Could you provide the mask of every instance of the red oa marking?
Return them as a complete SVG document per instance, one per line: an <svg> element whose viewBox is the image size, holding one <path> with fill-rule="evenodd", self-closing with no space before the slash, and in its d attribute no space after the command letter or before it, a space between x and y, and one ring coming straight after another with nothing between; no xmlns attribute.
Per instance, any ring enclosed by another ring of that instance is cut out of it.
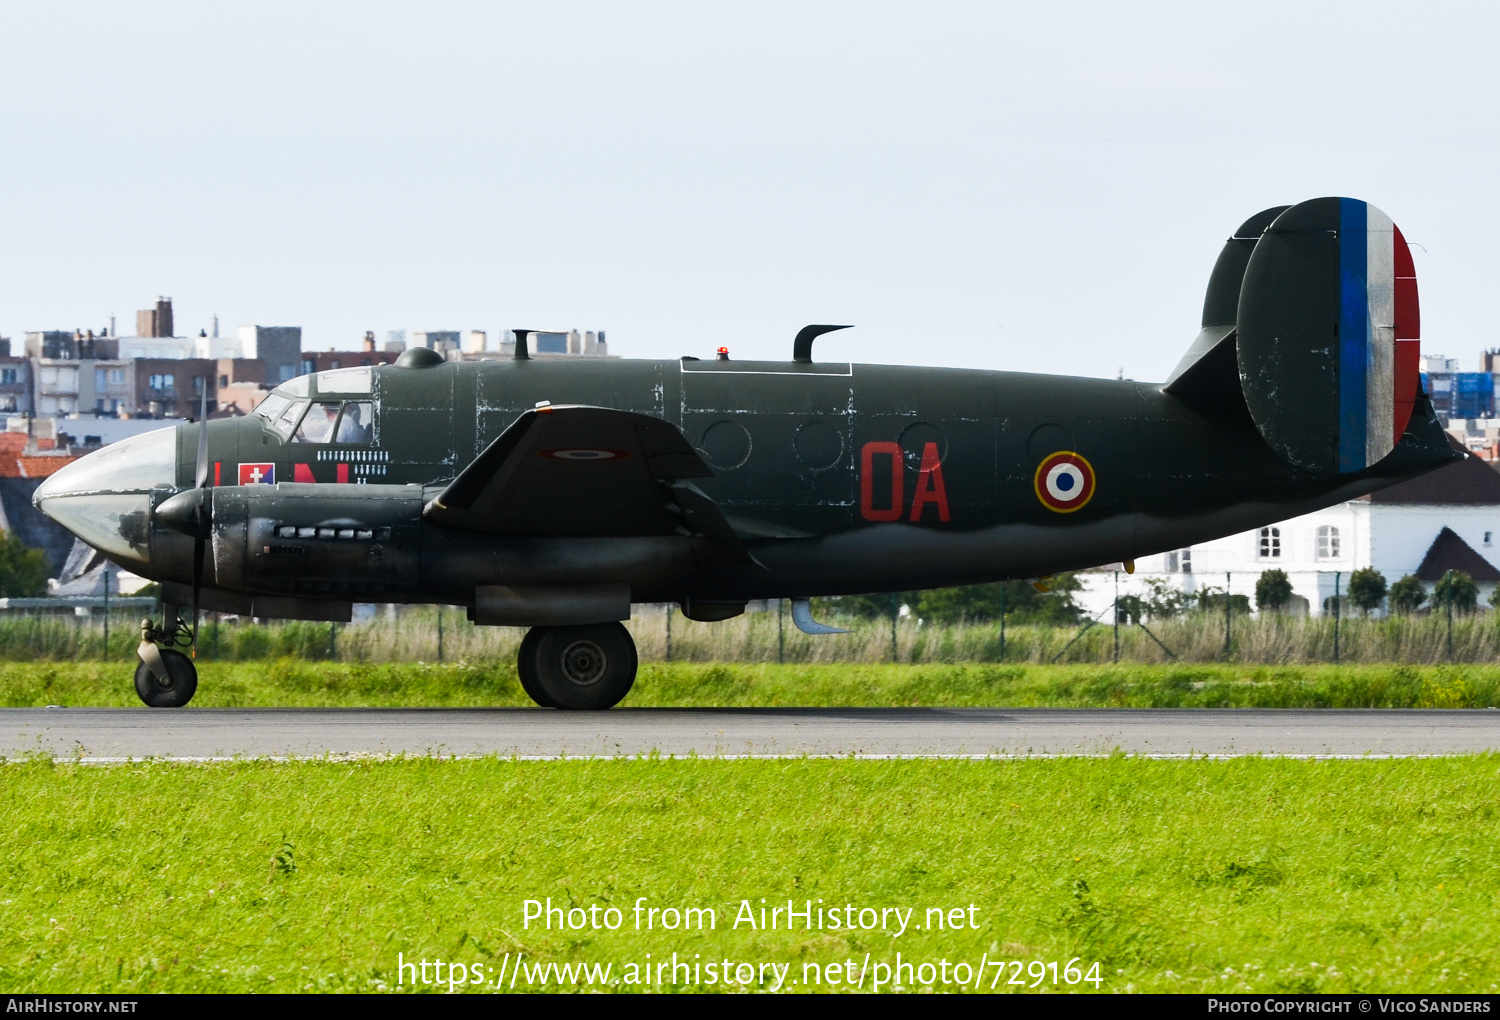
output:
<svg viewBox="0 0 1500 1020"><path fill-rule="evenodd" d="M892 522L902 518L905 508L905 468L904 453L899 443L884 441L868 442L862 447L860 469L860 511L863 519L876 522ZM924 446L909 517L912 522L920 521L926 507L930 504L936 507L939 520L947 523L951 518L945 482L937 444L929 441ZM890 483L888 505L877 508L874 487L874 465L876 457L885 457L889 460Z"/></svg>

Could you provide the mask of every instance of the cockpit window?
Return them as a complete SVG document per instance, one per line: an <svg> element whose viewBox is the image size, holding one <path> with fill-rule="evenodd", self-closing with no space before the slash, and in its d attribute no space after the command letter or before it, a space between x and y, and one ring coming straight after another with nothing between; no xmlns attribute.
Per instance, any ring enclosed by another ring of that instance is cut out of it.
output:
<svg viewBox="0 0 1500 1020"><path fill-rule="evenodd" d="M305 375L291 379L275 388L274 392L291 397L306 397L310 395L310 377Z"/></svg>
<svg viewBox="0 0 1500 1020"><path fill-rule="evenodd" d="M373 401L320 401L313 403L303 418L292 439L293 443L334 443L352 445L368 445L372 440Z"/></svg>
<svg viewBox="0 0 1500 1020"><path fill-rule="evenodd" d="M308 403L307 401L297 401L289 404L272 426L273 430L284 439L290 434Z"/></svg>
<svg viewBox="0 0 1500 1020"><path fill-rule="evenodd" d="M295 443L327 443L333 436L341 405L338 401L315 402L303 419L292 440Z"/></svg>
<svg viewBox="0 0 1500 1020"><path fill-rule="evenodd" d="M372 440L373 403L368 401L353 401L345 403L337 429L336 442L343 444L369 444Z"/></svg>
<svg viewBox="0 0 1500 1020"><path fill-rule="evenodd" d="M368 366L320 372L316 374L316 379L319 395L348 394L368 394L372 392L372 369Z"/></svg>
<svg viewBox="0 0 1500 1020"><path fill-rule="evenodd" d="M275 423L281 413L291 402L290 398L276 393L272 393L263 399L252 412L264 418L268 423Z"/></svg>

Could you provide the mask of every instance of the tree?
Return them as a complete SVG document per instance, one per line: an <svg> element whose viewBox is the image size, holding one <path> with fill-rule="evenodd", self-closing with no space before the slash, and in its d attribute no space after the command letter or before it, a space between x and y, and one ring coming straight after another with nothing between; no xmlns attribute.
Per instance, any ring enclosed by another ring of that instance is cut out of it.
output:
<svg viewBox="0 0 1500 1020"><path fill-rule="evenodd" d="M1365 567L1355 571L1350 575L1347 593L1349 601L1366 615L1378 607L1387 594L1387 582L1383 575L1372 567Z"/></svg>
<svg viewBox="0 0 1500 1020"><path fill-rule="evenodd" d="M43 552L28 546L11 531L0 532L0 597L37 597L47 595L48 566Z"/></svg>
<svg viewBox="0 0 1500 1020"><path fill-rule="evenodd" d="M1147 614L1147 603L1140 597L1136 595L1123 595L1118 598L1115 609L1118 621L1123 624L1140 624Z"/></svg>
<svg viewBox="0 0 1500 1020"><path fill-rule="evenodd" d="M1229 603L1229 610L1231 617L1247 617L1251 610L1249 595L1238 593L1228 595L1225 588L1206 586L1197 593L1197 609L1200 614L1224 614L1226 597Z"/></svg>
<svg viewBox="0 0 1500 1020"><path fill-rule="evenodd" d="M1198 597L1197 594L1183 591L1172 582L1161 578L1149 578L1144 581L1149 593L1142 599L1138 599L1139 609L1152 619L1170 619L1192 609Z"/></svg>
<svg viewBox="0 0 1500 1020"><path fill-rule="evenodd" d="M1497 585L1492 591L1487 601L1492 608L1500 609L1500 585Z"/></svg>
<svg viewBox="0 0 1500 1020"><path fill-rule="evenodd" d="M1389 591L1389 604L1393 613L1405 615L1415 613L1427 599L1427 593L1421 582L1413 575L1406 575L1392 585Z"/></svg>
<svg viewBox="0 0 1500 1020"><path fill-rule="evenodd" d="M1256 604L1260 610L1278 612L1284 610L1290 603L1293 596L1293 590L1285 570L1274 568L1263 572L1257 580L1255 588Z"/></svg>
<svg viewBox="0 0 1500 1020"><path fill-rule="evenodd" d="M815 614L824 614L856 617L863 619L874 619L889 618L894 608L903 605L915 606L920 592L881 593L830 597L814 599Z"/></svg>
<svg viewBox="0 0 1500 1020"><path fill-rule="evenodd" d="M1464 572L1450 570L1435 585L1433 593L1433 605L1438 608L1451 608L1454 612L1464 615L1472 614L1476 608L1478 593L1478 586L1471 576Z"/></svg>
<svg viewBox="0 0 1500 1020"><path fill-rule="evenodd" d="M1042 583L1050 590L1042 593L1029 582L1017 580L981 585L936 589L922 592L913 607L913 613L926 620L941 623L998 621L1001 614L1001 592L1004 592L1004 609L1008 620L1013 623L1068 626L1078 622L1083 613L1073 600L1072 592L1079 590L1081 585L1074 573L1060 573Z"/></svg>
<svg viewBox="0 0 1500 1020"><path fill-rule="evenodd" d="M912 614L932 623L985 622L998 621L1003 610L1010 623L1068 626L1078 623L1082 614L1071 593L1080 589L1081 584L1073 573L1061 573L1042 583L1049 588L1048 592L1040 592L1030 583L1022 580L929 590L819 598L814 601L815 612L869 619L889 619L893 606L908 605Z"/></svg>

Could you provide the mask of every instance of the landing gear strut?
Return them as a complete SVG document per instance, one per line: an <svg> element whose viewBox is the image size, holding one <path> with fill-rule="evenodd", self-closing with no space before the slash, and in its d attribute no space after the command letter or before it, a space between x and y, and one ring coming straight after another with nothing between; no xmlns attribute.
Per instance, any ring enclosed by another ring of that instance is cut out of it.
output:
<svg viewBox="0 0 1500 1020"><path fill-rule="evenodd" d="M582 710L597 710L611 708L626 696L634 682L638 663L634 641L623 624L616 622L596 625L534 627L523 640L518 653L518 669L521 683L527 694L542 707Z"/></svg>
<svg viewBox="0 0 1500 1020"><path fill-rule="evenodd" d="M169 604L165 607L164 626L158 627L149 619L143 619L141 625L142 640L137 650L141 660L135 671L135 689L142 702L151 707L177 708L186 705L194 695L197 685L197 671L192 659L172 645L190 647L193 636L192 629L180 619L178 607Z"/></svg>

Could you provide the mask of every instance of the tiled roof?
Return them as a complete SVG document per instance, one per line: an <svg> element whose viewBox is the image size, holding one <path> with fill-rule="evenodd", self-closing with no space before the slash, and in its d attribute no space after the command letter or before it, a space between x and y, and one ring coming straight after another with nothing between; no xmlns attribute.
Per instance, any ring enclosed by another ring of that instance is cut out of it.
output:
<svg viewBox="0 0 1500 1020"><path fill-rule="evenodd" d="M19 468L18 458L24 450L28 437L25 433L2 432L0 436L0 478L13 478L22 477Z"/></svg>
<svg viewBox="0 0 1500 1020"><path fill-rule="evenodd" d="M45 456L25 456L24 451L29 438L26 433L0 432L0 478L45 478L78 458L70 456L49 455Z"/></svg>
<svg viewBox="0 0 1500 1020"><path fill-rule="evenodd" d="M1370 494L1369 499L1372 504L1412 504L1469 505L1500 504L1500 473L1478 457L1468 456L1462 460L1409 480Z"/></svg>
<svg viewBox="0 0 1500 1020"><path fill-rule="evenodd" d="M1448 570L1460 571L1467 574L1476 581L1486 583L1500 582L1500 571L1477 552L1448 527L1444 527L1433 542L1416 572L1418 580L1433 582L1440 580Z"/></svg>
<svg viewBox="0 0 1500 1020"><path fill-rule="evenodd" d="M72 456L22 456L14 459L18 465L20 476L28 478L45 478L78 459Z"/></svg>

